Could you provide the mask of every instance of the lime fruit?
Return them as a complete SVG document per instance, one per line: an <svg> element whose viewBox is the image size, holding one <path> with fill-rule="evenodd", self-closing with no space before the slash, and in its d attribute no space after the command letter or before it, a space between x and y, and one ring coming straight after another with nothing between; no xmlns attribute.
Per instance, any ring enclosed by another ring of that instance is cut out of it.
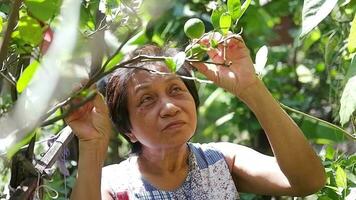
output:
<svg viewBox="0 0 356 200"><path fill-rule="evenodd" d="M192 39L199 38L205 33L205 26L201 19L196 18L192 18L187 21L186 22L184 26L184 31L187 36Z"/></svg>

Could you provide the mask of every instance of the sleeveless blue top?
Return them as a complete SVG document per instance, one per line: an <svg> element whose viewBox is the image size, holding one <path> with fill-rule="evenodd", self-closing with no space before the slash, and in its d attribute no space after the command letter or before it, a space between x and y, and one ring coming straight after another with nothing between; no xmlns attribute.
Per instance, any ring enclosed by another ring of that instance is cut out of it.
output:
<svg viewBox="0 0 356 200"><path fill-rule="evenodd" d="M188 199L201 200L217 200L221 199L228 200L232 200L239 199L239 196L226 162L222 153L214 148L211 144L206 144L188 143L190 151L189 158L189 167L187 177L181 186L174 190L165 191L156 188L142 177L137 167L137 157L133 156L118 164L110 165L103 168L102 175L102 186L108 189L109 187L112 197L116 200L129 200L133 199L148 200L184 200Z"/></svg>

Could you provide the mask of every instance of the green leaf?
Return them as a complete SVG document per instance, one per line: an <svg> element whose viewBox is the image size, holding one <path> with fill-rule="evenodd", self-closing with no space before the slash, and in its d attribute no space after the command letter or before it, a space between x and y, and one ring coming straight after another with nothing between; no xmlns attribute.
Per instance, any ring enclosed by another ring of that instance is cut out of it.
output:
<svg viewBox="0 0 356 200"><path fill-rule="evenodd" d="M340 37L337 33L336 31L333 31L331 35L328 38L327 42L325 46L325 52L324 56L325 62L326 65L330 64L334 59L333 59L335 54L338 52L334 50L338 47L338 46L340 42Z"/></svg>
<svg viewBox="0 0 356 200"><path fill-rule="evenodd" d="M356 75L355 75L348 80L346 84L340 100L340 109L339 113L340 117L340 123L343 125L348 122L353 112L355 111L356 107Z"/></svg>
<svg viewBox="0 0 356 200"><path fill-rule="evenodd" d="M249 6L251 2L251 0L246 0L243 4L241 8L241 10L239 18L242 16Z"/></svg>
<svg viewBox="0 0 356 200"><path fill-rule="evenodd" d="M210 42L210 46L213 48L217 48L219 43L218 44L218 40L214 39L212 39L208 42Z"/></svg>
<svg viewBox="0 0 356 200"><path fill-rule="evenodd" d="M175 71L176 73L176 64L173 59L172 57L167 57L165 60L165 62L169 70L174 73Z"/></svg>
<svg viewBox="0 0 356 200"><path fill-rule="evenodd" d="M317 198L319 199L316 200L333 200L326 195L324 195Z"/></svg>
<svg viewBox="0 0 356 200"><path fill-rule="evenodd" d="M32 15L39 19L43 21L47 21L48 20L52 17L59 11L60 5L60 0L26 0L25 3L25 4Z"/></svg>
<svg viewBox="0 0 356 200"><path fill-rule="evenodd" d="M33 76L37 69L39 65L39 61L38 63L36 60L29 64L29 67L28 65L21 75L18 81L17 80L16 88L19 93L20 93L26 88Z"/></svg>
<svg viewBox="0 0 356 200"><path fill-rule="evenodd" d="M43 31L38 21L29 16L25 15L24 16L20 18L18 26L19 35L25 42L30 44L34 46L36 46L42 41L42 37Z"/></svg>
<svg viewBox="0 0 356 200"><path fill-rule="evenodd" d="M303 37L307 34L314 28L326 17L327 17L332 10L335 6L337 2L337 0L304 0L304 3L302 13L302 30L300 36L301 37Z"/></svg>
<svg viewBox="0 0 356 200"><path fill-rule="evenodd" d="M345 81L352 77L353 76L355 76L356 74L356 54L354 54L349 67L345 77Z"/></svg>
<svg viewBox="0 0 356 200"><path fill-rule="evenodd" d="M313 44L318 41L321 37L321 31L317 28L310 32L310 33L305 39L303 43L303 51L308 52L308 51Z"/></svg>
<svg viewBox="0 0 356 200"><path fill-rule="evenodd" d="M220 6L222 7L218 7L214 10L213 11L211 15L211 21L214 28L216 30L220 31L220 18L222 14L226 12L226 9L224 9L224 6Z"/></svg>
<svg viewBox="0 0 356 200"><path fill-rule="evenodd" d="M225 35L228 33L228 32L231 26L232 19L230 14L226 12L224 13L220 16L220 20L219 22L220 28L224 36Z"/></svg>
<svg viewBox="0 0 356 200"><path fill-rule="evenodd" d="M36 133L37 130L34 131L26 135L22 140L15 144L11 146L8 150L6 154L7 154L7 158L10 159L12 158L15 153L19 151L22 147L29 143L33 137Z"/></svg>
<svg viewBox="0 0 356 200"><path fill-rule="evenodd" d="M356 175L350 170L345 170L345 171L347 175L347 179L351 182L355 184L356 184ZM353 167L355 165L354 163Z"/></svg>
<svg viewBox="0 0 356 200"><path fill-rule="evenodd" d="M84 30L88 31L88 28L90 31L94 31L95 29L95 20L93 16L92 16L90 11L90 7L86 7L82 4L81 8L80 9L80 28Z"/></svg>
<svg viewBox="0 0 356 200"><path fill-rule="evenodd" d="M186 56L185 52L180 52L176 54L173 58L173 60L175 64L175 70L174 72L178 71L183 64L184 64L186 57Z"/></svg>
<svg viewBox="0 0 356 200"><path fill-rule="evenodd" d="M124 54L120 52L121 53L119 53L112 58L105 67L104 71L108 71L115 66L120 62L121 62L124 57Z"/></svg>
<svg viewBox="0 0 356 200"><path fill-rule="evenodd" d="M233 21L238 20L241 15L240 16L241 10L241 4L240 0L227 0L227 6L229 14L230 14Z"/></svg>
<svg viewBox="0 0 356 200"><path fill-rule="evenodd" d="M338 187L345 188L347 187L347 180L345 171L339 166L337 166L335 173L335 178L336 184Z"/></svg>
<svg viewBox="0 0 356 200"><path fill-rule="evenodd" d="M0 33L1 33L3 25L3 20L1 16L0 17Z"/></svg>
<svg viewBox="0 0 356 200"><path fill-rule="evenodd" d="M326 151L325 158L329 160L333 160L335 153L335 152L334 148L330 145L329 144L326 148Z"/></svg>
<svg viewBox="0 0 356 200"><path fill-rule="evenodd" d="M350 53L352 53L356 51L356 13L355 15L351 25L350 33L348 39L348 49Z"/></svg>

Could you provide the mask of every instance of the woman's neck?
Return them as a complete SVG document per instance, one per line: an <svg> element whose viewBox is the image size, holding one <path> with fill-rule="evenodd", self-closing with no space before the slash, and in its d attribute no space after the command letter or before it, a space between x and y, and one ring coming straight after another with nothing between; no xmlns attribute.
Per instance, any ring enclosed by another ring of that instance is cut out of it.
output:
<svg viewBox="0 0 356 200"><path fill-rule="evenodd" d="M164 175L175 174L175 173L183 170L186 171L188 166L189 148L187 144L185 144L177 148L161 149L151 149L143 147L142 151L138 157L138 162L139 168L147 173L159 175Z"/></svg>

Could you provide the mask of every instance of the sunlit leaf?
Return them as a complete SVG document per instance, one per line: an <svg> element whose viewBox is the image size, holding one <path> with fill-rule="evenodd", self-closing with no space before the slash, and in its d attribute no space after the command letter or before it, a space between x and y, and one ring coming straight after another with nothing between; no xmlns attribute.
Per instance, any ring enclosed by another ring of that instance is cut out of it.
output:
<svg viewBox="0 0 356 200"><path fill-rule="evenodd" d="M219 26L220 24L220 29L225 36L228 32L231 26L232 18L231 20L231 15L228 13L223 13L220 17Z"/></svg>
<svg viewBox="0 0 356 200"><path fill-rule="evenodd" d="M8 159L9 157L9 159L13 157L15 153L19 151L22 147L29 143L31 139L32 139L36 132L36 130L31 133L27 134L23 139L16 143L11 146L6 153L7 157Z"/></svg>
<svg viewBox="0 0 356 200"><path fill-rule="evenodd" d="M329 144L326 148L325 158L331 160L333 160L335 153L335 152L334 148L330 145Z"/></svg>
<svg viewBox="0 0 356 200"><path fill-rule="evenodd" d="M175 64L175 71L178 71L183 64L184 64L186 57L186 56L185 52L180 52L176 54L173 58L173 60Z"/></svg>
<svg viewBox="0 0 356 200"><path fill-rule="evenodd" d="M119 53L112 58L105 67L104 71L108 71L115 66L120 62L121 62L124 57L124 54L120 52L121 53Z"/></svg>
<svg viewBox="0 0 356 200"><path fill-rule="evenodd" d="M246 0L241 7L241 10L239 18L242 16L249 6L251 2L251 0Z"/></svg>
<svg viewBox="0 0 356 200"><path fill-rule="evenodd" d="M241 4L240 0L227 0L227 6L229 14L230 14L233 21L237 20L239 18L241 11Z"/></svg>
<svg viewBox="0 0 356 200"><path fill-rule="evenodd" d="M26 16L21 17L19 21L18 27L19 35L24 41L30 44L35 46L39 44L40 43L42 39L42 35L43 31L38 21L29 16L25 15Z"/></svg>
<svg viewBox="0 0 356 200"><path fill-rule="evenodd" d="M337 0L304 0L304 2L302 14L302 30L300 36L300 37L304 37L307 34L321 22L325 17L329 15L329 14L335 6L337 2Z"/></svg>
<svg viewBox="0 0 356 200"><path fill-rule="evenodd" d="M35 59L29 66L28 65L21 75L18 81L17 80L16 88L19 93L21 93L27 86L31 80L39 65L39 61L38 63Z"/></svg>
<svg viewBox="0 0 356 200"><path fill-rule="evenodd" d="M176 72L176 64L173 59L172 57L167 57L165 60L165 62L168 68L171 72Z"/></svg>
<svg viewBox="0 0 356 200"><path fill-rule="evenodd" d="M335 178L336 184L338 187L345 188L347 187L347 180L345 171L339 166L337 166L335 173Z"/></svg>
<svg viewBox="0 0 356 200"><path fill-rule="evenodd" d="M257 51L255 61L255 67L256 73L263 75L265 74L265 72L264 68L267 62L268 50L267 46L264 45Z"/></svg>
<svg viewBox="0 0 356 200"><path fill-rule="evenodd" d="M60 1L62 0L26 0L25 3L25 4L32 15L39 19L43 21L47 21L48 20L55 15L58 11L60 7Z"/></svg>
<svg viewBox="0 0 356 200"><path fill-rule="evenodd" d="M80 11L80 28L87 31L91 31L95 30L95 20L93 16L91 15L90 11L90 7L86 7L82 5Z"/></svg>
<svg viewBox="0 0 356 200"><path fill-rule="evenodd" d="M222 14L226 12L227 11L223 8L225 7L218 7L214 10L213 11L211 15L211 21L215 30L219 30L220 32L220 18Z"/></svg>
<svg viewBox="0 0 356 200"><path fill-rule="evenodd" d="M351 53L356 51L356 13L353 20L354 21L352 21L350 33L348 39L348 49L350 53Z"/></svg>
<svg viewBox="0 0 356 200"><path fill-rule="evenodd" d="M307 52L311 46L321 38L321 31L317 28L310 32L310 33L305 39L303 43L303 51L306 51Z"/></svg>
<svg viewBox="0 0 356 200"><path fill-rule="evenodd" d="M0 17L0 33L2 30L3 24L3 20L1 16Z"/></svg>
<svg viewBox="0 0 356 200"><path fill-rule="evenodd" d="M210 46L213 48L217 48L219 43L218 44L218 40L214 39L212 39L208 42L210 42Z"/></svg>
<svg viewBox="0 0 356 200"><path fill-rule="evenodd" d="M348 80L343 91L340 101L340 109L339 113L340 117L340 123L343 125L348 122L353 112L355 111L356 107L356 75L355 75Z"/></svg>

